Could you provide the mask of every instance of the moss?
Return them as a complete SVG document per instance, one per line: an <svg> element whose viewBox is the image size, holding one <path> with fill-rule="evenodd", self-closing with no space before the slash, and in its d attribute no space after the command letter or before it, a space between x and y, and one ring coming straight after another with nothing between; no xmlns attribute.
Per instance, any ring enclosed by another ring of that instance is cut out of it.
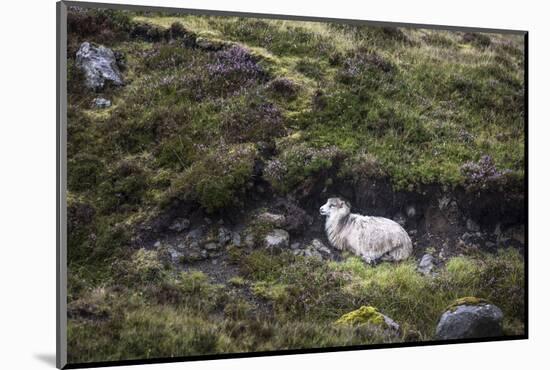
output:
<svg viewBox="0 0 550 370"><path fill-rule="evenodd" d="M445 311L449 311L454 312L458 307L459 306L475 306L487 304L491 304L488 300L481 298L474 297L468 296L470 297L463 297L456 300L445 309Z"/></svg>
<svg viewBox="0 0 550 370"><path fill-rule="evenodd" d="M375 308L371 306L363 306L358 309L343 315L335 322L336 324L355 325L372 325L381 326L385 325L384 316Z"/></svg>

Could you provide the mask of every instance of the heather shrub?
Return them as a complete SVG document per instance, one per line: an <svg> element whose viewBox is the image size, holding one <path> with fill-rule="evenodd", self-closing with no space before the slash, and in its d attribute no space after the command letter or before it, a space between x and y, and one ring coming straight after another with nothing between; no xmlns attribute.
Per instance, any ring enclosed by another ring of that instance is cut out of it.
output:
<svg viewBox="0 0 550 370"><path fill-rule="evenodd" d="M480 48L485 48L491 45L491 38L485 34L479 33L468 32L463 34L462 40L463 42L472 44L473 45Z"/></svg>
<svg viewBox="0 0 550 370"><path fill-rule="evenodd" d="M374 52L359 50L358 51L350 55L344 60L343 65L339 73L338 77L340 81L347 84L355 83L362 83L379 84L390 79L395 70L393 64Z"/></svg>
<svg viewBox="0 0 550 370"><path fill-rule="evenodd" d="M235 45L229 48L217 52L214 56L214 60L207 65L206 69L214 89L216 89L221 92L231 93L245 87L250 86L256 82L265 80L267 76L260 64L257 58L252 55L248 50L240 46Z"/></svg>
<svg viewBox="0 0 550 370"><path fill-rule="evenodd" d="M281 77L272 80L268 85L268 89L271 93L277 97L283 98L287 100L292 100L296 98L299 90L300 86L290 79L285 77Z"/></svg>
<svg viewBox="0 0 550 370"><path fill-rule="evenodd" d="M273 103L268 102L258 96L245 96L237 98L236 102L226 107L222 114L221 131L225 138L230 142L246 142L271 141L275 138L281 136L284 132L284 118L280 109Z"/></svg>
<svg viewBox="0 0 550 370"><path fill-rule="evenodd" d="M109 43L118 40L126 39L132 27L132 21L128 13L109 9L93 9L73 8L73 11L68 12L67 19L67 33L79 38L85 38L102 43Z"/></svg>
<svg viewBox="0 0 550 370"><path fill-rule="evenodd" d="M303 184L307 180L312 181L320 173L329 169L336 165L343 157L343 153L335 147L329 147L320 149L311 147L306 144L300 144L284 148L277 157L267 162L264 172L264 177L278 192L285 193L294 190L299 184Z"/></svg>
<svg viewBox="0 0 550 370"><path fill-rule="evenodd" d="M478 162L466 162L461 168L461 172L464 177L464 182L468 189L473 190L481 190L489 188L497 184L505 183L507 175L512 171L508 170L500 170L496 167L492 157L488 155L483 155Z"/></svg>
<svg viewBox="0 0 550 370"><path fill-rule="evenodd" d="M209 212L236 205L240 203L249 186L252 185L255 160L257 153L255 148L251 145L231 145L221 142L217 147L209 151L204 152L202 159L195 162L182 173L172 184L169 193L169 198L176 198L188 201L196 201Z"/></svg>

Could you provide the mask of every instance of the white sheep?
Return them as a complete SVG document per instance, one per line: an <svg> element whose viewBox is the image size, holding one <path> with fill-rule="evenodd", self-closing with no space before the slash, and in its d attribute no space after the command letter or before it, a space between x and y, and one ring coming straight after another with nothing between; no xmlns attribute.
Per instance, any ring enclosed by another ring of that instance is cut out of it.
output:
<svg viewBox="0 0 550 370"><path fill-rule="evenodd" d="M378 217L364 216L350 213L350 205L346 202L339 198L329 198L326 204L320 208L321 215L326 216L325 230L332 246L340 250L347 249L360 256L369 264L374 263L379 260L386 261L399 261L408 258L412 252L412 242L406 231L397 223L389 219Z"/></svg>

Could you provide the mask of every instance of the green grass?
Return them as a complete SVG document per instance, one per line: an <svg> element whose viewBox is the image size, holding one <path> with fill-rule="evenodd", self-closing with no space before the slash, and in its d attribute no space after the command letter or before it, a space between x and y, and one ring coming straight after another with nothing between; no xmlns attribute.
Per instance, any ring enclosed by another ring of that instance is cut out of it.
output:
<svg viewBox="0 0 550 370"><path fill-rule="evenodd" d="M314 258L307 258L284 254L273 256L257 250L243 260L240 266L258 301L247 301L238 293L244 283L243 277L235 278L225 284L214 284L205 273L197 272L177 274L168 270L159 275L148 275L159 268L152 252L136 252L130 272L133 282L128 288L96 288L69 303L69 310L80 308L88 313L84 318L69 320L69 353L74 361L89 361L193 355L201 354L350 345L432 339L439 316L458 298L473 296L490 301L503 309L505 334L510 335L523 333L523 259L516 250L503 250L496 254L454 258L434 277L420 275L411 261L396 265L385 263L375 267L367 266L354 256L342 262L326 263ZM344 315L362 306L371 306L398 322L403 330L400 334L390 334L375 324L363 326L332 324ZM259 301L273 306L274 314L263 315ZM157 281L162 275L162 284Z"/></svg>

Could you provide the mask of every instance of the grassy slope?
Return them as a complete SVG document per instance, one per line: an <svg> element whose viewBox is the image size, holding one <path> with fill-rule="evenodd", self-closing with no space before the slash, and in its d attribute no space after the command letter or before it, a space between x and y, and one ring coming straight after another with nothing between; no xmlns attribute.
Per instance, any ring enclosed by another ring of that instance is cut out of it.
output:
<svg viewBox="0 0 550 370"><path fill-rule="evenodd" d="M464 164L489 154L498 170L509 170L506 176L515 181L523 179L523 79L522 38L515 36L490 35L470 37L443 31L351 27L317 23L189 16L169 17L115 14L113 23L124 31L131 22L144 22L168 29L175 21L210 42L235 43L246 48L232 54L181 47L180 42L154 42L130 40L126 37L87 36L126 55L125 86L98 94L112 99L113 107L101 111L89 108L95 94L82 89L82 76L69 57L69 216L70 306L78 313L70 322L69 351L72 361L81 361L352 344L394 340L372 330L332 327L331 321L362 304L372 304L402 324L405 334L397 340L430 339L438 316L451 300L466 294L490 298L505 310L508 333L522 332L522 259L511 251L495 257L473 256L450 261L442 275L433 280L416 274L411 263L366 268L352 258L341 264L326 264L293 257L271 266L257 253L245 258L239 267L243 274L245 289L272 303L276 317L259 322L253 319L258 307L239 296L240 289L214 286L203 276L179 276L159 264L155 253L138 258L128 247L134 226L152 216L176 198L195 201L211 211L240 203L252 178L254 160L260 157L257 143L274 141L278 150L268 161L264 177L283 194L345 157L340 173L344 179L351 173L387 175L396 188L413 188L422 183L459 185L467 181L460 169ZM72 35L68 44L73 52L85 38ZM212 67L231 67L216 75ZM152 274L150 280L143 281L141 273ZM320 285L309 284L312 278Z"/></svg>

